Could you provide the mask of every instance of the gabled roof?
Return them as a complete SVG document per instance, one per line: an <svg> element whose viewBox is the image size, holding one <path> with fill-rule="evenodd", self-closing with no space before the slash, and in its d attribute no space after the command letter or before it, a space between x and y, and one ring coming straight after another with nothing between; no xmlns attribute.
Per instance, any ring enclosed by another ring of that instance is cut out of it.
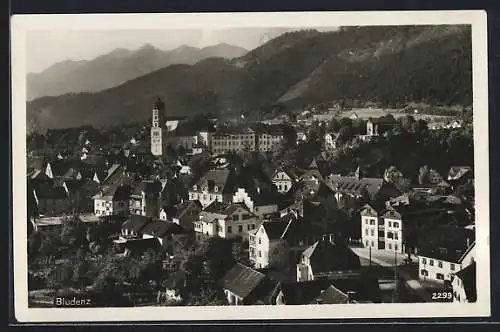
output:
<svg viewBox="0 0 500 332"><path fill-rule="evenodd" d="M472 168L469 166L453 166L455 167L451 167L448 174L448 180L457 180L469 172L472 172Z"/></svg>
<svg viewBox="0 0 500 332"><path fill-rule="evenodd" d="M248 297L263 281L267 277L262 273L257 271L240 263L236 263L224 276L221 280L221 284L223 288L229 290L234 294L244 299Z"/></svg>
<svg viewBox="0 0 500 332"><path fill-rule="evenodd" d="M324 290L321 291L320 295L313 300L310 304L343 304L348 303L348 299L349 299L348 295L343 292L332 285L329 286L329 287Z"/></svg>
<svg viewBox="0 0 500 332"><path fill-rule="evenodd" d="M477 298L476 281L476 264L474 261L473 263L464 268L455 274L462 281L468 302L475 302Z"/></svg>
<svg viewBox="0 0 500 332"><path fill-rule="evenodd" d="M148 223L152 222L152 218L144 216L138 215L130 215L128 219L122 224L121 228L136 232L140 232Z"/></svg>
<svg viewBox="0 0 500 332"><path fill-rule="evenodd" d="M238 209L240 208L246 211L250 214L252 214L248 209L243 203L226 203L215 201L210 204L210 205L206 207L204 211L211 213L219 214L228 216L229 215L230 215Z"/></svg>
<svg viewBox="0 0 500 332"><path fill-rule="evenodd" d="M140 238L142 239L136 239L128 240L123 244L124 248L129 250L133 252L134 253L141 253L146 251L149 249L158 250L161 246L161 245L158 238L152 238L144 239Z"/></svg>
<svg viewBox="0 0 500 332"><path fill-rule="evenodd" d="M200 202L197 200L195 201L189 200L182 202L177 208L174 218L178 219L182 219L185 214L189 211L193 209L200 211L202 210L202 206Z"/></svg>
<svg viewBox="0 0 500 332"><path fill-rule="evenodd" d="M309 259L312 270L314 274L321 273L359 269L361 266L359 256L354 253L346 244L335 244L325 238L316 242L302 253L302 257Z"/></svg>
<svg viewBox="0 0 500 332"><path fill-rule="evenodd" d="M150 221L152 222L147 222L141 230L141 233L151 235L158 237L163 237L169 234L180 234L184 232L184 229L176 223L165 221Z"/></svg>
<svg viewBox="0 0 500 332"><path fill-rule="evenodd" d="M39 186L35 191L37 199L66 199L68 198L67 194L65 190L62 186L54 186L42 185L44 186Z"/></svg>
<svg viewBox="0 0 500 332"><path fill-rule="evenodd" d="M379 192L384 182L383 178L365 178L351 177L335 175L331 175L328 179L330 185L333 190L343 193L361 195L365 190L372 196Z"/></svg>
<svg viewBox="0 0 500 332"><path fill-rule="evenodd" d="M284 232L288 224L288 223L284 222L280 220L275 220L277 221L265 221L262 225L267 235L269 240L271 240L280 239Z"/></svg>
<svg viewBox="0 0 500 332"><path fill-rule="evenodd" d="M217 187L217 192L224 194L228 193L232 193L232 189L230 185L232 181L229 181L232 176L231 171L226 169L217 169L213 170L209 170L196 184L197 187L195 191L202 191L205 186L210 192L215 192L215 188Z"/></svg>

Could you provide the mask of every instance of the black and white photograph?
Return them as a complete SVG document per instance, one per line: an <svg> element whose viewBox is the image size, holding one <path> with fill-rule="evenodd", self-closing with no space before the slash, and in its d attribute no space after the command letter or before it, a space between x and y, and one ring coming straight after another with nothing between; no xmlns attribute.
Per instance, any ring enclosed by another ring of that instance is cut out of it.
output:
<svg viewBox="0 0 500 332"><path fill-rule="evenodd" d="M355 12L95 15L22 15L13 18L12 84L14 281L16 318L21 321L93 321L239 319L448 317L490 315L487 52L486 47L486 14L480 11L430 12Z"/></svg>

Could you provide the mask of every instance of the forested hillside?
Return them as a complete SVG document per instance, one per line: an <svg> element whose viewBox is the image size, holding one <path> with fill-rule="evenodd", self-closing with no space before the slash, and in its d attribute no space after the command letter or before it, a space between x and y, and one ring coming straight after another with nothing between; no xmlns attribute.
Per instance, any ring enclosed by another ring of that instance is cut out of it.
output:
<svg viewBox="0 0 500 332"><path fill-rule="evenodd" d="M151 105L158 96L166 101L168 115L227 112L236 115L269 109L276 105L293 110L300 109L305 105L336 101L348 106L360 106L369 101L385 107L401 107L410 102L420 102L438 105L462 104L470 106L472 98L471 32L469 26L405 26L379 27L353 27L343 28L338 31L322 33L312 30L285 33L240 58L229 60L213 58L190 65L176 65L161 69L113 88L92 94L74 94L38 99L28 103L28 122L36 129L68 127L83 124L97 125L127 123L147 120L150 116Z"/></svg>

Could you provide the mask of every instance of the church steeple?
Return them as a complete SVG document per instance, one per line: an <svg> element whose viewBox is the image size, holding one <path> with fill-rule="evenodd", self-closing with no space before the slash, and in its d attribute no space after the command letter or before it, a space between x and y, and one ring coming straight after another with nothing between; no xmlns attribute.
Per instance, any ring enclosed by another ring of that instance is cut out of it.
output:
<svg viewBox="0 0 500 332"><path fill-rule="evenodd" d="M154 105L152 113L151 141L151 152L153 155L160 156L163 154L163 142L162 138L163 134L164 118L163 118L165 110L165 104L159 97Z"/></svg>

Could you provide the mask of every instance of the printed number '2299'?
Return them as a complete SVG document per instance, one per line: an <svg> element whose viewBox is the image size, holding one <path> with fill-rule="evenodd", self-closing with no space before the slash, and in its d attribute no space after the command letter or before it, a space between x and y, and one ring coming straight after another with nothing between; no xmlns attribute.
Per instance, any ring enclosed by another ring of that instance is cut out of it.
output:
<svg viewBox="0 0 500 332"><path fill-rule="evenodd" d="M433 292L432 295L432 299L435 300L450 300L454 297L453 296L451 292Z"/></svg>

